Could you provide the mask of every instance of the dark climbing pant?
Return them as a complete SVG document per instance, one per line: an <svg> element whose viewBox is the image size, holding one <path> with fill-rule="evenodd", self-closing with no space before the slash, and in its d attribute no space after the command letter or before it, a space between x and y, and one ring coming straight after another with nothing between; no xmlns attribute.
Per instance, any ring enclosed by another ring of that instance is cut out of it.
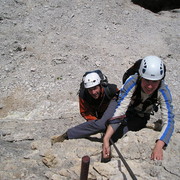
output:
<svg viewBox="0 0 180 180"><path fill-rule="evenodd" d="M94 120L83 123L72 128L68 129L67 133L68 137L68 139L75 139L89 137L91 135L102 132L105 132L106 128L106 124L107 120L111 118L113 115L117 106L117 101L112 99L108 107L103 115L101 119L97 120Z"/></svg>
<svg viewBox="0 0 180 180"><path fill-rule="evenodd" d="M115 110L117 106L117 101L112 99L108 107L100 120L94 120L83 123L72 128L71 128L67 131L68 139L72 139L85 138L97 133L104 133L107 127L107 121L111 118L113 117ZM126 115L126 117L123 121L119 123L113 124L110 123L113 128L115 131L115 132L112 137L116 142L117 140L117 139L122 137L123 135L129 131L138 131L143 128L146 127L146 124L150 117L151 116L139 117L135 111L131 111L127 110Z"/></svg>

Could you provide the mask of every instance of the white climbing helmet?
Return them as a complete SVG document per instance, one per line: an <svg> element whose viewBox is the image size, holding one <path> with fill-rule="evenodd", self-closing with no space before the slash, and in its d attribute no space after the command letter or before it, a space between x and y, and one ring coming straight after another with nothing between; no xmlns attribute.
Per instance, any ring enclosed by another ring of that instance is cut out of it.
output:
<svg viewBox="0 0 180 180"><path fill-rule="evenodd" d="M151 80L159 80L163 79L165 71L164 69L164 65L162 61L159 57L155 56L149 56L145 57L142 61L139 69L139 72L140 76L146 79Z"/></svg>
<svg viewBox="0 0 180 180"><path fill-rule="evenodd" d="M90 88L96 86L100 84L101 80L100 76L96 73L94 72L87 74L83 79L84 83L84 87L86 88Z"/></svg>

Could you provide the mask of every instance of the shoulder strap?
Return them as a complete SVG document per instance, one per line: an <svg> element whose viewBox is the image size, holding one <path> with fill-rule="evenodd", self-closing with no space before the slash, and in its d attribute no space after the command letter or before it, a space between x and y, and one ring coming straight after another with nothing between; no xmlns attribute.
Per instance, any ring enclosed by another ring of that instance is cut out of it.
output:
<svg viewBox="0 0 180 180"><path fill-rule="evenodd" d="M116 95L117 89L117 85L113 84L107 84L106 86L102 86L104 89L106 95L109 100L110 100Z"/></svg>
<svg viewBox="0 0 180 180"><path fill-rule="evenodd" d="M106 95L108 99L111 99L111 93L108 86L107 86L103 88L105 89L104 90Z"/></svg>

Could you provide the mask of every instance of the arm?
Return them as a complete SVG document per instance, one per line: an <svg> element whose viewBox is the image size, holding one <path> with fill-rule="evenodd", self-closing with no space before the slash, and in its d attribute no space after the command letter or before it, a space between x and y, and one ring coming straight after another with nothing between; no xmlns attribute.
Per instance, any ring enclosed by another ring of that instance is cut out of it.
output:
<svg viewBox="0 0 180 180"><path fill-rule="evenodd" d="M167 146L169 142L171 137L174 130L174 116L172 102L172 98L169 90L167 86L164 86L164 87L160 89L160 93L159 100L160 101L161 117L163 122L163 126L160 134L158 138L160 140L164 141Z"/></svg>
<svg viewBox="0 0 180 180"><path fill-rule="evenodd" d="M109 141L114 132L113 128L109 125L107 129L106 133L103 139L103 158L109 158L110 154L110 150Z"/></svg>
<svg viewBox="0 0 180 180"><path fill-rule="evenodd" d="M113 117L117 117L120 116L125 115L126 112L131 100L132 95L136 86L136 78L134 81L134 78L132 78L124 84L120 91L119 96L117 102L118 100L118 105L115 110ZM110 152L110 150L109 141L112 136L116 130L119 126L120 124L116 123L118 124L113 124L108 126L103 140L103 158L109 158Z"/></svg>
<svg viewBox="0 0 180 180"><path fill-rule="evenodd" d="M163 122L163 127L159 136L157 140L156 139L156 143L151 155L151 159L154 160L162 160L163 158L163 148L168 145L170 139L174 130L174 118L172 102L172 98L169 90L167 86L163 84L163 88L160 89L159 102L160 100L161 115Z"/></svg>

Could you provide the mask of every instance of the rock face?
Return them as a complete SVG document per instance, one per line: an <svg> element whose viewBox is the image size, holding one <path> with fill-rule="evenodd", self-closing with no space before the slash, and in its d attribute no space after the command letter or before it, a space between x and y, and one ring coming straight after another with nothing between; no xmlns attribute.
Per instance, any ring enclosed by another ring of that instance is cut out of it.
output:
<svg viewBox="0 0 180 180"><path fill-rule="evenodd" d="M141 6L147 9L151 10L151 11L156 13L163 10L169 10L176 9L180 8L180 1L174 0L147 0L149 1L145 0L132 0L132 2Z"/></svg>
<svg viewBox="0 0 180 180"><path fill-rule="evenodd" d="M164 160L160 162L150 160L151 151L159 132L151 129L144 129L138 132L129 132L115 144L139 180L164 180L168 179L179 180L180 164L180 130L179 115L180 109L179 92L180 84L178 74L180 70L179 62L180 56L179 52L180 48L179 39L180 16L179 9L171 11L162 11L156 14L132 3L127 0L110 1L106 0L102 1L72 1L68 0L64 1L54 0L49 1L37 0L1 0L0 5L0 37L1 41L0 48L0 90L1 94L0 105L0 180L14 179L33 180L50 180L80 179L81 158L87 154L90 158L89 179L106 180L132 179L112 146L112 160L107 163L101 163L101 149L102 143L100 134L95 135L90 139L69 140L50 146L50 136L57 134L62 134L69 128L85 121L79 114L77 92L84 72L97 69L101 69L108 77L110 83L116 83L120 89L123 72L136 60L148 55L157 55L163 59L167 68L166 81L172 93L175 116L175 131L168 147L164 152ZM160 118L159 113L151 117L150 124Z"/></svg>

